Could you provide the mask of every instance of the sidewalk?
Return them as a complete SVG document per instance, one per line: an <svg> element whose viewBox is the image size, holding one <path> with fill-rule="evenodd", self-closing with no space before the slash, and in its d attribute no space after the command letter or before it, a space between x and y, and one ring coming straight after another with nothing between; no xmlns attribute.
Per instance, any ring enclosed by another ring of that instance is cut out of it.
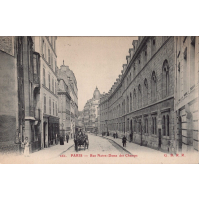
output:
<svg viewBox="0 0 199 201"><path fill-rule="evenodd" d="M48 163L54 159L58 158L60 156L58 155L64 154L65 151L69 148L74 145L74 139L70 139L68 143L65 141L64 140L64 145L56 144L58 145L51 146L47 148L45 148L36 152L32 153L29 154L29 157L25 157L23 154L19 155L12 157L14 156L2 156L0 157L2 162L4 161L7 163L15 163L15 159L16 161L16 163L24 163L22 164L34 163L38 164L39 163Z"/></svg>
<svg viewBox="0 0 199 201"><path fill-rule="evenodd" d="M135 155L142 153L155 154L153 153L157 154L161 154L163 153L157 150L152 149L144 146L140 146L140 145L127 141L126 145L127 146L123 148L125 149L131 153L132 154L137 154ZM123 147L122 140L123 139L117 138L114 139L112 136L103 136L103 138L106 138L111 140L115 142L121 146Z"/></svg>

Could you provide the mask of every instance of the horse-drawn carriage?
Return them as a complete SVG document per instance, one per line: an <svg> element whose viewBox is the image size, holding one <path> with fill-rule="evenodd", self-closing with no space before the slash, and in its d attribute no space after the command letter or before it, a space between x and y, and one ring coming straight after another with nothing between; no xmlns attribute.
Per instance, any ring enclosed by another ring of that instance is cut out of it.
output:
<svg viewBox="0 0 199 201"><path fill-rule="evenodd" d="M78 135L80 134L76 134L74 138L75 148L76 151L78 151L81 146L83 146L85 151L86 147L88 150L89 144L88 135L82 134Z"/></svg>

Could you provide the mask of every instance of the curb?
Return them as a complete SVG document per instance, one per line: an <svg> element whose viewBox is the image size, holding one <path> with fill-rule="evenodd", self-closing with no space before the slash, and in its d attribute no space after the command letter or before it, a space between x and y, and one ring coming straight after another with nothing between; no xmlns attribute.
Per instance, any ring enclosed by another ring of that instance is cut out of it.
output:
<svg viewBox="0 0 199 201"><path fill-rule="evenodd" d="M97 136L103 138L105 138L114 142L115 143L121 148L128 153L132 155L133 155L131 152L126 149L116 142L115 141L104 136L97 135L90 133L92 135ZM120 137L120 139L121 139L121 138Z"/></svg>
<svg viewBox="0 0 199 201"><path fill-rule="evenodd" d="M109 140L110 140L115 143L121 148L125 151L132 155L134 155L132 153L123 147L119 144L113 140L106 137L102 137L105 138Z"/></svg>

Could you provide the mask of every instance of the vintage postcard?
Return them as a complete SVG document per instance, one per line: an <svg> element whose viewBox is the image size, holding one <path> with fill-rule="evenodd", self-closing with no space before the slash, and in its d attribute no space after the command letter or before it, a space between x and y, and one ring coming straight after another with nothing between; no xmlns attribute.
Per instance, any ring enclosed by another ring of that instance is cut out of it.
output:
<svg viewBox="0 0 199 201"><path fill-rule="evenodd" d="M0 164L8 164L96 164L199 164L199 134L198 130L199 108L198 96L199 92L199 37L189 36L176 36L88 37L25 36L24 36L0 36Z"/></svg>

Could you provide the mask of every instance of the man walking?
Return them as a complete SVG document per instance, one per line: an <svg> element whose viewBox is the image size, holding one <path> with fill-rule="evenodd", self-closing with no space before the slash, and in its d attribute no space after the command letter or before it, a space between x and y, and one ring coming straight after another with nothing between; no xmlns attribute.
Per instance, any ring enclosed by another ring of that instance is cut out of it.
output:
<svg viewBox="0 0 199 201"><path fill-rule="evenodd" d="M69 138L69 136L67 132L66 136L66 140L68 144Z"/></svg>
<svg viewBox="0 0 199 201"><path fill-rule="evenodd" d="M125 134L122 139L123 147L126 147L126 139Z"/></svg>

